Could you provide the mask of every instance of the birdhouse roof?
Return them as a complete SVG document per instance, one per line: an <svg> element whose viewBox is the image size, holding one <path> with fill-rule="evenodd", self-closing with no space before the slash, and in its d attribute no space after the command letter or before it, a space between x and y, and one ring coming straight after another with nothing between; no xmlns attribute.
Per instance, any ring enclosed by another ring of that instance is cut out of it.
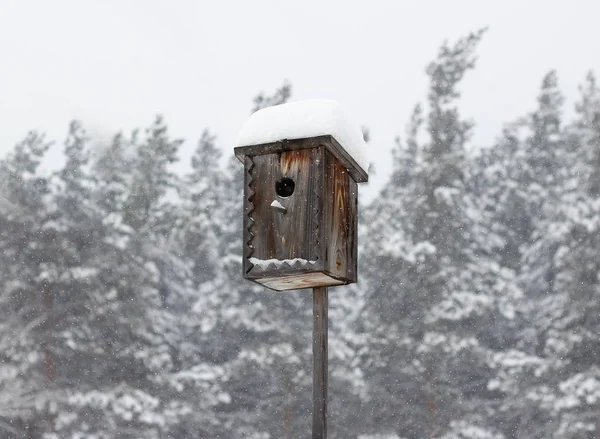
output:
<svg viewBox="0 0 600 439"><path fill-rule="evenodd" d="M357 168L358 172L366 178L368 168L367 147L360 129L350 119L338 103L332 100L311 99L273 106L262 109L252 114L240 130L236 144L239 148L255 145L261 145L288 140L304 139L322 136L331 136L334 140L337 148L344 151L332 151L343 156L343 161Z"/></svg>

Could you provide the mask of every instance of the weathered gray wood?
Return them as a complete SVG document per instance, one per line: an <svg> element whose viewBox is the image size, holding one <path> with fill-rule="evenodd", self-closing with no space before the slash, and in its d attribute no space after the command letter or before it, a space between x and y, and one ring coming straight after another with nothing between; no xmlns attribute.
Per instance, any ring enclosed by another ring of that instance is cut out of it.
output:
<svg viewBox="0 0 600 439"><path fill-rule="evenodd" d="M313 422L312 439L327 439L327 413L328 391L328 292L326 287L313 288Z"/></svg>
<svg viewBox="0 0 600 439"><path fill-rule="evenodd" d="M317 138L305 139L242 148L245 167L244 206L244 277L276 290L281 291L300 285L304 288L339 285L357 282L357 184L347 168L332 151L335 140L330 136L322 136ZM277 195L276 184L286 178L294 181L294 192L288 196ZM264 260L290 260L299 258L307 262L280 265L268 264L264 266L254 265L249 258ZM284 208L274 210L271 206L275 200ZM254 155L249 153L268 152L276 152ZM283 282L276 282L275 277L281 277Z"/></svg>
<svg viewBox="0 0 600 439"><path fill-rule="evenodd" d="M319 244L314 238L314 231L321 221L322 211L319 205L318 212L314 209L320 202L323 183L322 167L318 166L323 159L323 148L315 148L295 151L288 151L280 153L278 166L279 174L276 179L291 178L296 184L294 193L286 198L276 197L288 210L287 215L276 214L272 215L275 224L274 232L280 241L277 247L276 258L285 259L298 257L308 260L315 260L320 259L320 251L316 248Z"/></svg>
<svg viewBox="0 0 600 439"><path fill-rule="evenodd" d="M322 239L319 239L323 212L324 148L311 148L256 156L252 157L252 168L247 189L252 196L252 207L244 220L250 230L249 237L253 250L251 256L263 260L276 259L280 260L297 258L316 262L309 267L314 271L323 271ZM295 182L294 193L288 197L279 197L276 192L276 183L285 177ZM275 199L286 209L285 213L272 209L271 204ZM252 277L254 275L265 276L269 274L251 268L244 272ZM284 266L282 272L290 268Z"/></svg>
<svg viewBox="0 0 600 439"><path fill-rule="evenodd" d="M251 216L254 209L254 205L253 201L254 197L254 193L251 186L252 186L254 163L251 156L244 156L244 190L243 213L243 276L246 277L252 266L248 259L254 255L253 236L254 222Z"/></svg>
<svg viewBox="0 0 600 439"><path fill-rule="evenodd" d="M323 146L334 155L347 170L356 182L359 183L368 181L368 177L367 170L361 168L358 164L331 135L323 135L310 138L287 140L258 145L242 146L234 148L235 156L244 164L244 156L249 155L255 156L275 153L285 151L289 151Z"/></svg>
<svg viewBox="0 0 600 439"><path fill-rule="evenodd" d="M327 149L333 154L346 169L352 177L357 183L366 182L368 181L367 169L362 169L352 157L332 136L328 136L329 138L326 145Z"/></svg>
<svg viewBox="0 0 600 439"><path fill-rule="evenodd" d="M234 154L243 164L244 160L244 157L248 155L255 156L276 153L286 151L291 151L303 149L308 149L323 146L323 142L326 141L329 136L317 136L317 137L289 140L283 140L275 142L257 145L239 146L234 148Z"/></svg>
<svg viewBox="0 0 600 439"><path fill-rule="evenodd" d="M358 281L358 271L357 267L358 255L358 183L352 179L349 181L350 187L350 201L349 205L350 211L348 215L349 221L349 231L348 235L350 240L348 247L349 257L351 262L348 265L348 271L347 275L349 282L354 283Z"/></svg>
<svg viewBox="0 0 600 439"><path fill-rule="evenodd" d="M295 272L289 276L283 276L279 273L276 273L276 276L259 278L254 279L254 281L266 287L275 291L282 291L304 289L318 287L335 286L342 285L346 283L344 280L339 280L332 277L321 272L315 273L317 272L301 273Z"/></svg>
<svg viewBox="0 0 600 439"><path fill-rule="evenodd" d="M274 154L251 157L254 165L252 172L252 179L250 185L250 189L253 194L253 204L254 208L249 216L249 220L253 222L253 234L251 243L254 249L252 256L261 259L271 259L275 258L275 247L276 249L275 235L273 232L273 213L269 207L271 202L274 198L274 190L276 178L275 159L278 157Z"/></svg>

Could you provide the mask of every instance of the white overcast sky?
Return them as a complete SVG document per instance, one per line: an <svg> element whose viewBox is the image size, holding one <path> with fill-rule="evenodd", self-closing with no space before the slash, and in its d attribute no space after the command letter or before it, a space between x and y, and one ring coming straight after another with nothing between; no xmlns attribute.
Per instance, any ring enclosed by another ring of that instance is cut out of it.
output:
<svg viewBox="0 0 600 439"><path fill-rule="evenodd" d="M50 139L63 140L70 119L79 118L90 132L101 137L149 124L157 112L165 115L173 134L187 139L184 153L194 147L203 129L208 128L218 136L219 145L230 155L238 131L248 115L253 97L260 91L271 92L286 79L293 83L293 99L330 98L339 101L357 121L371 128L371 158L379 174L372 180L370 193L380 185L389 170L389 152L397 135L401 135L413 105L426 96L425 68L444 39L453 40L485 25L490 28L480 47L478 68L464 79L462 112L477 122L473 144L490 144L505 123L531 110L543 74L556 67L570 106L588 69L600 72L600 2L596 0L471 0L373 0L297 1L111 0L97 1L75 0L0 0L0 156L32 129L46 131Z"/></svg>

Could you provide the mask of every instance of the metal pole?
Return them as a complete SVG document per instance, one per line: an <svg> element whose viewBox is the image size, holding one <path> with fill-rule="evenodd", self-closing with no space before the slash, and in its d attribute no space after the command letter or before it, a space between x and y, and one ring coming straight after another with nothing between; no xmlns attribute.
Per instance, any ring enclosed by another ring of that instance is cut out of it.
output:
<svg viewBox="0 0 600 439"><path fill-rule="evenodd" d="M327 287L315 287L313 290L313 422L312 439L327 439L327 404L328 394L327 390L328 376L328 294Z"/></svg>

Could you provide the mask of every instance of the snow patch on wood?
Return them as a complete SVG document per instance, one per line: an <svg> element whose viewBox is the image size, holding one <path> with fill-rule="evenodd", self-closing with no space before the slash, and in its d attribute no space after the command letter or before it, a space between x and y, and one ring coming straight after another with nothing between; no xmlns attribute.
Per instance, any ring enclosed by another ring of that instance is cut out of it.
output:
<svg viewBox="0 0 600 439"><path fill-rule="evenodd" d="M285 213L287 210L278 200L274 200L271 204L270 207L275 210L279 212Z"/></svg>
<svg viewBox="0 0 600 439"><path fill-rule="evenodd" d="M312 265L316 264L316 261L308 260L300 258L288 259L282 259L284 260L276 259L269 259L265 260L252 257L248 260L254 265L256 265L262 268L266 268L270 266L270 265L274 265L276 268L280 268L282 265L286 264L291 266L295 264Z"/></svg>

